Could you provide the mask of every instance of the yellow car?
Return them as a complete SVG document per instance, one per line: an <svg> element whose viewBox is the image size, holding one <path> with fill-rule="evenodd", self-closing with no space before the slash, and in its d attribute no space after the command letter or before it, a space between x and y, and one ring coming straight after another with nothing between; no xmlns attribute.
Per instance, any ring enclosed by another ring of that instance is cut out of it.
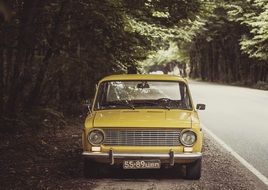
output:
<svg viewBox="0 0 268 190"><path fill-rule="evenodd" d="M99 169L103 164L118 165L126 169L154 169L172 167L177 164L181 164L186 165L186 179L199 179L201 175L202 144L203 136L197 111L205 109L205 104L199 104L194 108L188 85L186 80L178 76L166 75L148 75L131 74L127 75L114 75L106 77L99 82L94 100L86 120L82 135L84 163L84 173L86 177L98 177Z"/></svg>

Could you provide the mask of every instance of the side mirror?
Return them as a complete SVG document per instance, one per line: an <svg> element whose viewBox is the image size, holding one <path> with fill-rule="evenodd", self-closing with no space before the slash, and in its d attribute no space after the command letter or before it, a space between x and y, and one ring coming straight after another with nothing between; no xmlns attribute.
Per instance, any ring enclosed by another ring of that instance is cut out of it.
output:
<svg viewBox="0 0 268 190"><path fill-rule="evenodd" d="M197 110L205 110L206 106L205 104L197 104L196 107Z"/></svg>

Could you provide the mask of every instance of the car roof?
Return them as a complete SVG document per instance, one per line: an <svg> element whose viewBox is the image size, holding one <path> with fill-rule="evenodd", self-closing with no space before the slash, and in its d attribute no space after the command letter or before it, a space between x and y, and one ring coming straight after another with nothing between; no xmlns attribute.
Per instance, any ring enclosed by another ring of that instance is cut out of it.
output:
<svg viewBox="0 0 268 190"><path fill-rule="evenodd" d="M180 76L175 75L159 74L122 74L118 75L111 75L104 78L99 82L107 81L122 80L148 80L165 81L181 81L187 83L187 80L183 78Z"/></svg>

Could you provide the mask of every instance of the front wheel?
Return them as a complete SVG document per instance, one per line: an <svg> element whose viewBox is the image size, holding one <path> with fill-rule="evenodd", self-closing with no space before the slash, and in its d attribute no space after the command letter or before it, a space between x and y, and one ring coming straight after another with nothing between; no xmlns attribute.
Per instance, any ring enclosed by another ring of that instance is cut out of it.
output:
<svg viewBox="0 0 268 190"><path fill-rule="evenodd" d="M201 171L202 159L199 159L194 162L186 165L186 179L195 180L199 180L201 176Z"/></svg>

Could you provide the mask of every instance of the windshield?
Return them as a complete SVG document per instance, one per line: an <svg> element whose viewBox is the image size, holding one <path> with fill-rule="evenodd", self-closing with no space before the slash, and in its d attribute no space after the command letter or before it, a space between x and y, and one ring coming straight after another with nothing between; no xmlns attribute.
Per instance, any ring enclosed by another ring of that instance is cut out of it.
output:
<svg viewBox="0 0 268 190"><path fill-rule="evenodd" d="M131 108L133 109L137 108L174 109L192 109L192 107L187 87L184 82L170 81L107 81L100 84L96 101L95 105L95 109L127 109Z"/></svg>

